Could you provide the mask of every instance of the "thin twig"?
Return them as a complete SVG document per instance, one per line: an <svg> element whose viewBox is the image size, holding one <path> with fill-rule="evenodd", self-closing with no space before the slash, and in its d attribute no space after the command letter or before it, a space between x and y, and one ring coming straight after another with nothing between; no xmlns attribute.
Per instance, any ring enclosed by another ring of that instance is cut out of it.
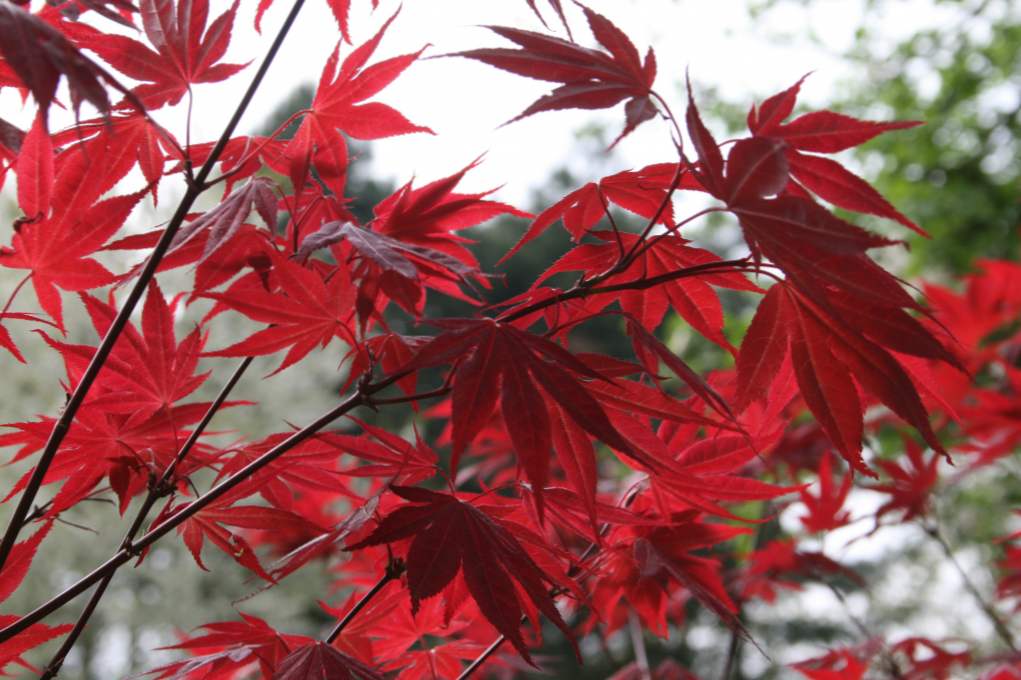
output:
<svg viewBox="0 0 1021 680"><path fill-rule="evenodd" d="M733 677L734 671L738 669L741 649L741 636L738 628L731 628L725 665L721 674L720 680L729 680Z"/></svg>
<svg viewBox="0 0 1021 680"><path fill-rule="evenodd" d="M1019 652L1011 631L994 607L984 597L957 559L952 548L941 531L938 525L932 524L924 527L925 532L939 544L948 560L958 573L965 588L970 594L989 619L1000 638L1012 652Z"/></svg>
<svg viewBox="0 0 1021 680"><path fill-rule="evenodd" d="M664 232L658 234L654 237L646 240L636 252L634 257L637 258L649 250L664 238L677 234L680 228L699 218L711 213L722 212L727 212L727 208L720 206L713 206L693 214L667 228Z"/></svg>
<svg viewBox="0 0 1021 680"><path fill-rule="evenodd" d="M618 247L619 257L619 261L622 262L626 256L622 239L621 232L611 211L608 200L600 187L596 185L596 192L603 206L604 213L610 224Z"/></svg>
<svg viewBox="0 0 1021 680"><path fill-rule="evenodd" d="M876 637L865 622L853 613L847 600L842 592L832 583L825 583L829 589L841 604L847 617L862 636L864 640L870 640ZM887 666L891 676L898 679L905 677L897 662L893 652L884 639L880 638L880 653Z"/></svg>
<svg viewBox="0 0 1021 680"><path fill-rule="evenodd" d="M672 281L708 273L716 269L729 269L738 270L750 264L747 257L733 260L722 260L699 264L648 278L602 286L595 285L609 277L603 276L582 282L552 298L544 299L497 318L500 322L507 323L544 309L552 304L596 294L634 290L641 290Z"/></svg>

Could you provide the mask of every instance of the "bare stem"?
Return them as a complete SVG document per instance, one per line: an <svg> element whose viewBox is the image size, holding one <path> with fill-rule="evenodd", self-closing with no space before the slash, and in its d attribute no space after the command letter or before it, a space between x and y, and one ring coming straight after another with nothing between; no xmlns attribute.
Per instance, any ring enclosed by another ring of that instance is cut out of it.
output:
<svg viewBox="0 0 1021 680"><path fill-rule="evenodd" d="M1011 631L994 607L984 597L957 559L952 548L940 529L938 525L932 524L924 527L926 533L938 543L949 561L958 573L964 586L991 622L998 636L1011 651L1017 653L1018 649Z"/></svg>
<svg viewBox="0 0 1021 680"><path fill-rule="evenodd" d="M471 663L457 678L457 680L466 680L487 661L490 656L496 652L506 639L505 635L500 635L477 657Z"/></svg>
<svg viewBox="0 0 1021 680"><path fill-rule="evenodd" d="M735 670L740 666L741 646L741 636L738 628L731 629L726 660L721 676L721 680L730 680L733 676Z"/></svg>
<svg viewBox="0 0 1021 680"><path fill-rule="evenodd" d="M651 680L651 670L644 639L644 633L641 622L633 608L628 611L628 625L632 648L635 655L635 662L642 680Z"/></svg>
<svg viewBox="0 0 1021 680"><path fill-rule="evenodd" d="M294 4L231 118L194 181L190 182L174 214L139 274L138 278L74 390L52 430L40 458L21 496L0 544L0 570L6 562L48 470L84 401L146 289L197 197L207 188L206 181L253 98L305 1L295 0Z"/></svg>
<svg viewBox="0 0 1021 680"><path fill-rule="evenodd" d="M829 589L841 604L847 617L865 640L873 639L875 635L865 621L853 613L847 600L842 592L831 583L826 583ZM904 677L892 651L884 640L880 637L881 651L881 657L888 667L891 677L899 679Z"/></svg>

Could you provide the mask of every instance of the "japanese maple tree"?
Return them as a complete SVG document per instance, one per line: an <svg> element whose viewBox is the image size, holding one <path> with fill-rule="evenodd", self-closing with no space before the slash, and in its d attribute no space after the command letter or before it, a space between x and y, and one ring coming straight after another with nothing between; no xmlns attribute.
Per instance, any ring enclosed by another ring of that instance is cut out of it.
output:
<svg viewBox="0 0 1021 680"><path fill-rule="evenodd" d="M333 625L305 635L243 612L230 621L200 621L174 645L182 657L146 673L153 678L459 678L579 664L590 645L629 630L633 660L615 678L696 678L673 659L651 666L642 632L665 637L696 615L716 620L731 644L723 674L730 678L746 641L768 657L784 655L759 643L748 605L812 583L865 588L866 579L809 540L857 522L852 492L868 488L884 500L870 515L875 528L915 522L958 564L931 508L938 489L1014 453L1019 443L1021 268L1010 262L984 262L962 292L929 284L923 296L874 259L874 251L901 248L904 230L925 231L831 155L920 123L861 120L833 111L795 112L803 80L749 108L746 134L720 141L705 123L690 81L684 101L670 101L653 49L640 49L613 21L582 4L529 2L537 29L489 25L481 47L450 53L432 47L384 57L386 30L401 19L399 6L383 1L367 27L349 21L350 0L327 0L338 34L310 105L268 136L236 134L242 114L266 96L258 89L303 5L254 7L256 29L278 32L262 61L227 61L239 1L215 9L205 0L73 0L39 5L0 0L0 87L18 90L35 114L28 130L0 120L0 182L13 176L20 215L3 236L0 265L23 276L0 313L0 351L8 362L27 362L23 347L34 342L64 364L62 411L4 425L0 443L28 471L3 495L11 515L0 545L0 602L48 564L33 557L64 530L60 515L90 499L109 497L132 520L117 552L33 610L0 614L0 671L17 665L55 678L122 566L145 564L154 543L181 541L200 570L216 550L269 588L314 563L325 563L340 600L320 603ZM647 168L624 168L571 190L535 215L461 186L477 162L430 182L413 175L360 222L350 207L348 141L433 132L376 97L426 56L463 59L550 84L535 102L506 103L516 120L562 109L612 109L622 114L616 146L641 125L661 127L663 157ZM947 677L955 671L1011 677L1021 669L1014 633L999 604L1018 602L1021 557L1008 547L998 590L987 594L960 570L998 638L996 655L984 644L868 630L792 667L808 678ZM222 408L241 409L315 352L335 354L345 395L320 415L261 439L225 438L211 427ZM547 230L564 227L572 242L525 291L497 304L473 241L459 233L501 215L526 225L499 265L507 268ZM197 85L249 77L249 89L217 141L192 140L192 131L165 129L150 114L191 104ZM737 251L715 252L692 237L691 223L715 213L726 214L743 238ZM628 357L583 351L574 338L597 319L610 322L627 342ZM727 358L709 369L676 353L667 330L683 324ZM400 437L365 416L405 403L416 407L414 437ZM210 340L210 332L230 314L258 329L225 345ZM458 318L431 316L426 302L442 295L474 310ZM65 317L83 312L102 341L94 346L73 335ZM776 517L796 507L803 534L778 536ZM549 660L543 637L564 640L577 659ZM259 356L274 356L276 369L260 380L246 371ZM54 130L52 109L70 104L78 123ZM141 264L112 271L110 253L139 253ZM889 221L882 233L857 225L854 212ZM207 369L213 356L239 362L229 377ZM197 309L202 320L183 334L174 316ZM23 656L43 644L50 659L35 670ZM145 201L166 213L154 222L135 209ZM184 190L176 206L165 203L168 184ZM215 207L197 210L196 199L222 195ZM220 389L210 402L195 395L211 383ZM98 117L80 120L85 103Z"/></svg>

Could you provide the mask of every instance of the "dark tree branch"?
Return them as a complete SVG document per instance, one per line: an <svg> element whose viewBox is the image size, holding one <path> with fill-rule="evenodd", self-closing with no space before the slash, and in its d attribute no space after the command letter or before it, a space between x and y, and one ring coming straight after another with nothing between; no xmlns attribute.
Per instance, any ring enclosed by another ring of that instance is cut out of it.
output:
<svg viewBox="0 0 1021 680"><path fill-rule="evenodd" d="M132 523L121 542L121 549L130 546L140 530L157 500L172 491L173 477L177 468L181 464L252 362L252 357L244 359L207 409L203 417L159 479L150 484L149 490ZM40 680L50 680L58 675L66 657L77 641L104 595L117 570L110 570L99 583L76 622L59 649L50 660Z"/></svg>
<svg viewBox="0 0 1021 680"><path fill-rule="evenodd" d="M139 277L96 351L53 428L38 462L23 492L0 544L0 570L6 562L35 500L36 496L61 444L68 433L78 412L150 282L198 196L208 188L206 181L259 87L305 1L295 0L294 4L232 116L206 161L188 187L166 229L139 273Z"/></svg>

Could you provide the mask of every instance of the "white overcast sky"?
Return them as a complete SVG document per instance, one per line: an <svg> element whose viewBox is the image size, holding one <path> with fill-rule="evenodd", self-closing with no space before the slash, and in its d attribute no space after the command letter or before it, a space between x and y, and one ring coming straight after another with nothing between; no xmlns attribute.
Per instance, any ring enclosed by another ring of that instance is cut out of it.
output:
<svg viewBox="0 0 1021 680"><path fill-rule="evenodd" d="M863 0L821 0L805 4L791 1L768 13L766 22L754 24L739 0L591 0L589 5L622 27L643 53L649 44L656 50L659 67L658 88L681 114L684 101L678 88L687 67L697 88L714 87L729 100L751 103L791 84L807 71L815 71L802 90L804 101L823 106L838 84L856 78L835 55L851 47L863 10ZM522 203L530 189L571 158L575 132L591 120L602 120L614 135L623 121L622 106L605 112L562 112L541 114L505 127L498 127L550 88L550 84L518 77L473 61L461 59L437 59L418 62L376 98L400 109L412 121L435 129L436 136L419 134L374 142L373 174L401 182L413 176L422 182L454 172L484 152L487 159L465 182L469 189L485 189L504 184L499 196ZM507 43L479 25L496 24L543 30L524 0L407 0L377 52L376 59L404 53L430 43L426 55ZM288 93L301 82L316 82L322 64L337 41L338 30L324 0L308 0L258 99L242 123L241 132L253 131ZM224 83L196 86L194 142L216 137L290 6L289 0L277 0L264 18L262 37L251 28L255 2L242 2L228 61L256 60L244 73ZM871 18L892 38L941 22L940 11L931 0L905 0L886 4L885 14ZM649 122L621 146L614 170L670 159L669 138L664 125ZM369 38L398 6L397 0L383 0L373 13L369 0L352 0L351 31L355 45ZM0 95L0 117L24 125L32 116L12 91ZM569 5L568 12L577 39L592 42L579 9ZM181 109L159 112L157 117L183 138ZM829 48L824 51L809 44L808 33L813 30ZM210 0L213 17L230 5L227 0Z"/></svg>

